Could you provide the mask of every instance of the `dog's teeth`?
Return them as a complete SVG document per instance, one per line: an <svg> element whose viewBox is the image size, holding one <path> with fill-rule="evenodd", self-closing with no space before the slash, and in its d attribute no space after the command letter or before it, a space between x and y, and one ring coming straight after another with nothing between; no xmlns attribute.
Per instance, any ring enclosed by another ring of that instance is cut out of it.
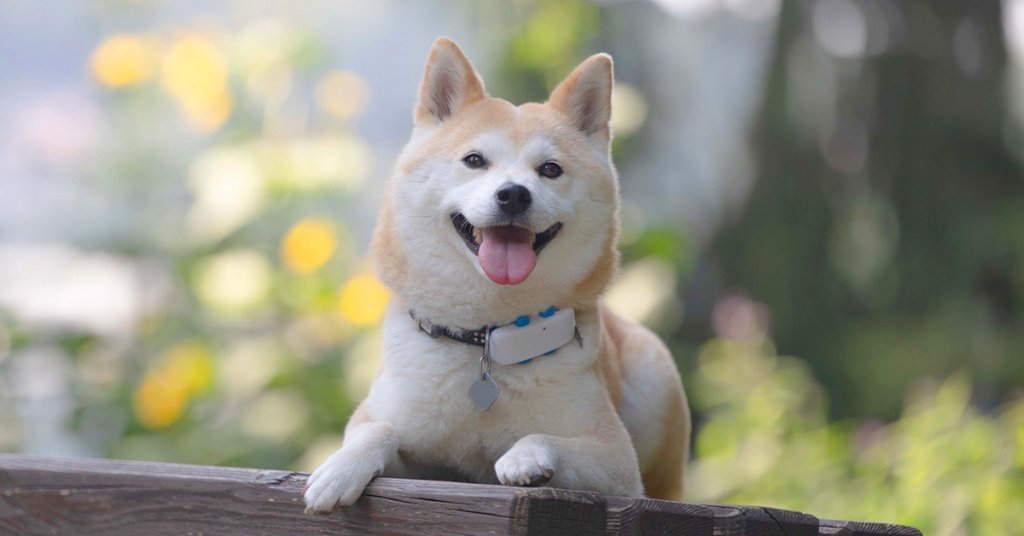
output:
<svg viewBox="0 0 1024 536"><path fill-rule="evenodd" d="M478 228L474 228L473 231L473 237L476 242L478 244L482 242L482 235L483 237L482 231Z"/></svg>
<svg viewBox="0 0 1024 536"><path fill-rule="evenodd" d="M535 232L532 236L531 242L531 246L534 245L535 245L537 238L538 234L536 233Z"/></svg>

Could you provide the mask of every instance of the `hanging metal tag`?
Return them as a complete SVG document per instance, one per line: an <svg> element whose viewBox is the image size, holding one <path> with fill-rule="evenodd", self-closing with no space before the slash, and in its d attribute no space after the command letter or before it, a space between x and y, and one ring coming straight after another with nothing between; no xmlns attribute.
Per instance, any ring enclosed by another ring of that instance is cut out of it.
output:
<svg viewBox="0 0 1024 536"><path fill-rule="evenodd" d="M489 328L484 328L485 337L483 350L480 360L480 369L478 378L471 384L468 391L470 400L479 411L486 411L491 407L498 397L500 393L500 389L497 383L493 379L490 374L491 365L489 351Z"/></svg>
<svg viewBox="0 0 1024 536"><path fill-rule="evenodd" d="M486 411L493 405L500 393L500 389L489 373L484 373L479 379L471 384L469 390L469 397L476 408L481 411Z"/></svg>

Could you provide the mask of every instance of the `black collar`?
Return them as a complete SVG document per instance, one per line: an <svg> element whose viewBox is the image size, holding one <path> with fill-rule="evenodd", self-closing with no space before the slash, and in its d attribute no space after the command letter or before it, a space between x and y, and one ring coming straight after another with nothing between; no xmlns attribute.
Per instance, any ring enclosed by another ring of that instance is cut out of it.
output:
<svg viewBox="0 0 1024 536"><path fill-rule="evenodd" d="M487 326L474 330L454 330L446 326L436 325L425 319L421 318L417 318L413 309L409 309L409 316L416 322L418 329L433 338L444 336L450 339L467 344L483 347L485 344L486 337L489 327Z"/></svg>

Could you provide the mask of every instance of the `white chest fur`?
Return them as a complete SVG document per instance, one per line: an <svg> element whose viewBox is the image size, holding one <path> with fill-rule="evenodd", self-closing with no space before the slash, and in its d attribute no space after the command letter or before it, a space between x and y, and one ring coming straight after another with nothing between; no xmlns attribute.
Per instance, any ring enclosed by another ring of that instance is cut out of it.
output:
<svg viewBox="0 0 1024 536"><path fill-rule="evenodd" d="M565 345L552 354L539 357L527 364L495 365L491 374L502 390L499 398L487 412L479 412L466 395L468 385L478 377L481 348L441 338L434 339L419 331L402 307L392 304L385 317L383 367L365 403L372 417L391 422L399 436L400 452L410 467L457 468L467 477L481 482L494 481L493 463L519 438L532 433L570 435L590 421L587 417L607 410L607 397L595 370L598 330L596 319L578 323L583 343ZM394 476L421 476L421 471L408 469L412 474Z"/></svg>

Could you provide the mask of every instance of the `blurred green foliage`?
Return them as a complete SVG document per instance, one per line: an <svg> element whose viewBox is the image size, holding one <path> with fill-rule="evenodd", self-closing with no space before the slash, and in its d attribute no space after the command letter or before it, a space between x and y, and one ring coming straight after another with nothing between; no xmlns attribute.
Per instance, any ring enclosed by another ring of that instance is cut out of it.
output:
<svg viewBox="0 0 1024 536"><path fill-rule="evenodd" d="M970 406L970 381L966 374L955 374L942 381L924 381L912 388L900 417L894 421L827 421L828 397L802 360L776 354L770 340L733 341L715 338L700 347L697 369L689 382L691 401L706 420L697 437L690 479L691 500L775 506L812 512L819 517L887 521L916 526L925 534L1019 534L1024 528L1024 407L1024 398L1013 399L988 416Z"/></svg>
<svg viewBox="0 0 1024 536"><path fill-rule="evenodd" d="M584 45L596 37L599 25L599 7L585 0L541 0L531 5L522 23L517 25L510 34L497 76L496 82L500 85L504 97L513 102L544 101L553 87L579 63Z"/></svg>

